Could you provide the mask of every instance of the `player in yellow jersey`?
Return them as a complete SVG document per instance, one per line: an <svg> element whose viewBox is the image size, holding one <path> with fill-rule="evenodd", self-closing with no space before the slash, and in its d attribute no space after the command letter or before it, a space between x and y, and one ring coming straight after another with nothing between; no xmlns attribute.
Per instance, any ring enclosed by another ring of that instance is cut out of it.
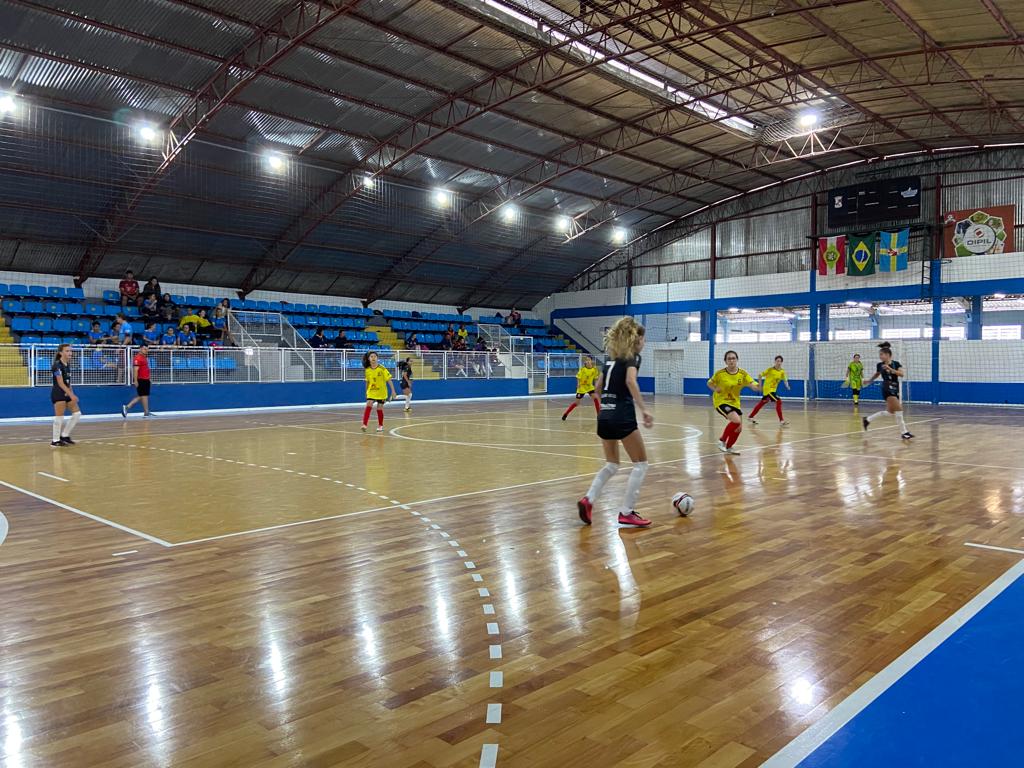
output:
<svg viewBox="0 0 1024 768"><path fill-rule="evenodd" d="M749 419L750 423L757 424L755 417L762 407L770 401L774 402L780 425L784 426L788 424L783 417L781 400L776 393L781 382L785 384L787 390L791 389L785 370L782 368L783 356L775 356L774 365L761 373L760 378L763 396L761 400L750 414Z"/></svg>
<svg viewBox="0 0 1024 768"><path fill-rule="evenodd" d="M725 368L719 369L707 383L713 393L713 404L716 411L726 418L728 422L720 438L719 449L724 453L738 454L733 448L742 430L742 414L740 396L742 389L748 387L758 392L761 386L744 370L738 367L738 354L731 350L725 353Z"/></svg>
<svg viewBox="0 0 1024 768"><path fill-rule="evenodd" d="M595 383L600 373L595 367L593 359L589 357L584 357L582 366L576 374L578 384L576 392L576 400L566 410L561 417L564 422L570 413L579 406L580 402L585 396L590 395L593 401L596 413L600 415L600 400L595 390Z"/></svg>
<svg viewBox="0 0 1024 768"><path fill-rule="evenodd" d="M390 372L379 364L377 352L368 352L362 357L366 383L366 401L361 430L366 432L370 414L375 403L377 408L378 424L377 432L383 432L384 417L383 412L383 404L389 400L387 387L390 387L391 399L396 397L395 387Z"/></svg>

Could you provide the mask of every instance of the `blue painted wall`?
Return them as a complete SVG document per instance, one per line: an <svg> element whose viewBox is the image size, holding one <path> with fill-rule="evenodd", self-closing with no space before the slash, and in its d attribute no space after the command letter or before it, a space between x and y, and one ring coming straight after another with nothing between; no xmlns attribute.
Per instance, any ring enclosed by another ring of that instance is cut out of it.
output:
<svg viewBox="0 0 1024 768"><path fill-rule="evenodd" d="M365 386L361 381L348 382L235 384L154 385L151 403L154 412L285 406L320 405L364 402ZM495 379L489 380L451 379L438 381L416 380L413 398L418 400L524 396L529 393L526 379ZM52 415L52 406L49 400L49 387L26 388L0 388L0 418L21 418ZM76 388L85 414L118 414L121 406L133 396L135 390L126 386L85 386Z"/></svg>

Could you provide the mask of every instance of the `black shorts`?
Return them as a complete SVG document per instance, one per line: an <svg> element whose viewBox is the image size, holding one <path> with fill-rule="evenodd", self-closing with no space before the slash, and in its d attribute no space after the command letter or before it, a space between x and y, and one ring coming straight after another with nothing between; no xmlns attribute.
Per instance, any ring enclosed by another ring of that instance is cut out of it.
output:
<svg viewBox="0 0 1024 768"><path fill-rule="evenodd" d="M412 386L411 382L405 382L401 383L400 388L404 391L411 391L412 387Z"/></svg>
<svg viewBox="0 0 1024 768"><path fill-rule="evenodd" d="M55 391L51 391L51 403L55 404L61 402L70 403L72 399L62 391L57 392Z"/></svg>
<svg viewBox="0 0 1024 768"><path fill-rule="evenodd" d="M891 397L894 397L898 399L900 395L899 386L894 386L884 385L882 388L882 393L883 399L887 399Z"/></svg>
<svg viewBox="0 0 1024 768"><path fill-rule="evenodd" d="M147 379L139 379L136 389L137 395L140 397L147 397L150 395L151 387L151 380Z"/></svg>
<svg viewBox="0 0 1024 768"><path fill-rule="evenodd" d="M588 396L593 396L594 392L592 390L591 392L583 393L576 393L575 397L578 401Z"/></svg>
<svg viewBox="0 0 1024 768"><path fill-rule="evenodd" d="M727 404L723 404L716 407L715 410L727 419L730 413L736 413L742 416L742 410L734 406Z"/></svg>
<svg viewBox="0 0 1024 768"><path fill-rule="evenodd" d="M631 401L626 407L621 406L613 409L600 411L597 421L597 435L604 440L623 440L638 429L635 412Z"/></svg>
<svg viewBox="0 0 1024 768"><path fill-rule="evenodd" d="M780 399L776 393L769 393L762 396L762 402L770 401L772 402L776 402Z"/></svg>
<svg viewBox="0 0 1024 768"><path fill-rule="evenodd" d="M372 402L381 405L385 404L389 401L386 399L378 399L368 398L368 402Z"/></svg>

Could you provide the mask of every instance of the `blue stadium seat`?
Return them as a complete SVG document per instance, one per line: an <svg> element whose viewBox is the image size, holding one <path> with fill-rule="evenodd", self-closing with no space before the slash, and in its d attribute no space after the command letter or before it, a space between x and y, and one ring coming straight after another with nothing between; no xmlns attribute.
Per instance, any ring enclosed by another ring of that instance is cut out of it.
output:
<svg viewBox="0 0 1024 768"><path fill-rule="evenodd" d="M34 297L38 297L42 298L48 296L46 286L32 285L28 287L30 295Z"/></svg>
<svg viewBox="0 0 1024 768"><path fill-rule="evenodd" d="M259 311L270 311L270 303L266 301L256 301L256 309Z"/></svg>
<svg viewBox="0 0 1024 768"><path fill-rule="evenodd" d="M0 297L9 295L9 285L4 283L0 283Z"/></svg>
<svg viewBox="0 0 1024 768"><path fill-rule="evenodd" d="M53 322L51 318L47 317L35 317L32 321L32 330L38 332L47 332L52 330L53 326Z"/></svg>
<svg viewBox="0 0 1024 768"><path fill-rule="evenodd" d="M186 304L186 297L182 295L176 294L172 294L172 301L181 306Z"/></svg>
<svg viewBox="0 0 1024 768"><path fill-rule="evenodd" d="M116 315L121 313L121 309L119 305L109 305L104 308L104 314L108 316L115 317Z"/></svg>
<svg viewBox="0 0 1024 768"><path fill-rule="evenodd" d="M38 335L32 334L30 335L23 335L20 340L22 344L42 344L42 337Z"/></svg>
<svg viewBox="0 0 1024 768"><path fill-rule="evenodd" d="M36 358L35 366L36 370L49 371L52 365L52 361L50 357L46 355L38 354ZM40 343L38 342L30 342L33 343ZM31 343L29 342L23 342L24 343Z"/></svg>
<svg viewBox="0 0 1024 768"><path fill-rule="evenodd" d="M52 301L48 301L43 303L44 312L53 315L59 315L64 313L64 308L62 303Z"/></svg>
<svg viewBox="0 0 1024 768"><path fill-rule="evenodd" d="M84 305L80 303L69 303L71 302L63 304L63 314L71 316L80 316L86 314Z"/></svg>
<svg viewBox="0 0 1024 768"><path fill-rule="evenodd" d="M108 290L102 292L102 297L105 302L120 303L120 295L118 291Z"/></svg>
<svg viewBox="0 0 1024 768"><path fill-rule="evenodd" d="M0 303L0 307L4 313L13 314L23 312L22 302L17 299L5 299Z"/></svg>
<svg viewBox="0 0 1024 768"><path fill-rule="evenodd" d="M28 287L26 285L18 284L10 284L8 291L8 295L24 298L30 295Z"/></svg>
<svg viewBox="0 0 1024 768"><path fill-rule="evenodd" d="M74 345L75 344L81 344L82 340L75 336L66 336L62 338L62 343L70 344Z"/></svg>
<svg viewBox="0 0 1024 768"><path fill-rule="evenodd" d="M52 330L59 333L70 334L72 331L72 321L67 318L57 318L52 321Z"/></svg>
<svg viewBox="0 0 1024 768"><path fill-rule="evenodd" d="M205 308L211 308L215 307L218 302L214 299L209 297L202 297L200 300L200 305Z"/></svg>
<svg viewBox="0 0 1024 768"><path fill-rule="evenodd" d="M188 369L193 370L203 370L207 368L207 358L205 357L190 356L188 359Z"/></svg>
<svg viewBox="0 0 1024 768"><path fill-rule="evenodd" d="M16 317L11 320L11 331L22 334L32 331L32 320L27 317Z"/></svg>
<svg viewBox="0 0 1024 768"><path fill-rule="evenodd" d="M141 316L139 308L131 305L126 307L123 311L127 318L136 318Z"/></svg>
<svg viewBox="0 0 1024 768"><path fill-rule="evenodd" d="M88 315L93 316L101 316L105 314L105 308L102 304L94 302L87 302L85 305L85 310Z"/></svg>
<svg viewBox="0 0 1024 768"><path fill-rule="evenodd" d="M177 370L185 370L189 367L188 364L189 361L180 355L177 355L172 358L172 369Z"/></svg>
<svg viewBox="0 0 1024 768"><path fill-rule="evenodd" d="M43 337L42 343L48 345L58 345L62 343L62 339L58 336L48 335Z"/></svg>
<svg viewBox="0 0 1024 768"><path fill-rule="evenodd" d="M270 302L269 306L271 311L278 312L284 312L284 305L280 302Z"/></svg>
<svg viewBox="0 0 1024 768"><path fill-rule="evenodd" d="M84 290L80 288L67 288L66 291L66 297L69 299L77 300L85 298Z"/></svg>
<svg viewBox="0 0 1024 768"><path fill-rule="evenodd" d="M197 307L201 305L201 301L200 297L192 295L185 295L185 304L192 308Z"/></svg>
<svg viewBox="0 0 1024 768"><path fill-rule="evenodd" d="M227 370L231 371L236 370L237 366L234 357L227 355L221 355L219 354L215 356L215 368L218 370Z"/></svg>
<svg viewBox="0 0 1024 768"><path fill-rule="evenodd" d="M37 301L26 301L22 303L24 311L31 314L42 314L44 310L41 302Z"/></svg>
<svg viewBox="0 0 1024 768"><path fill-rule="evenodd" d="M91 323L88 319L80 318L72 321L72 328L75 333L86 335L91 331Z"/></svg>
<svg viewBox="0 0 1024 768"><path fill-rule="evenodd" d="M55 298L60 298L62 299L66 297L66 290L62 287L51 286L47 288L47 296Z"/></svg>

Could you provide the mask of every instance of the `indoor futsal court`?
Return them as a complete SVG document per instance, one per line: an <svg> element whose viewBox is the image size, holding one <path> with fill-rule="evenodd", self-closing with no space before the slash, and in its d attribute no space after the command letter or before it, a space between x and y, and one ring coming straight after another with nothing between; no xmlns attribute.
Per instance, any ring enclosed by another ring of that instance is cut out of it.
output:
<svg viewBox="0 0 1024 768"><path fill-rule="evenodd" d="M1021 768L1024 673L1024 1L988 0L0 0L0 768Z"/></svg>

